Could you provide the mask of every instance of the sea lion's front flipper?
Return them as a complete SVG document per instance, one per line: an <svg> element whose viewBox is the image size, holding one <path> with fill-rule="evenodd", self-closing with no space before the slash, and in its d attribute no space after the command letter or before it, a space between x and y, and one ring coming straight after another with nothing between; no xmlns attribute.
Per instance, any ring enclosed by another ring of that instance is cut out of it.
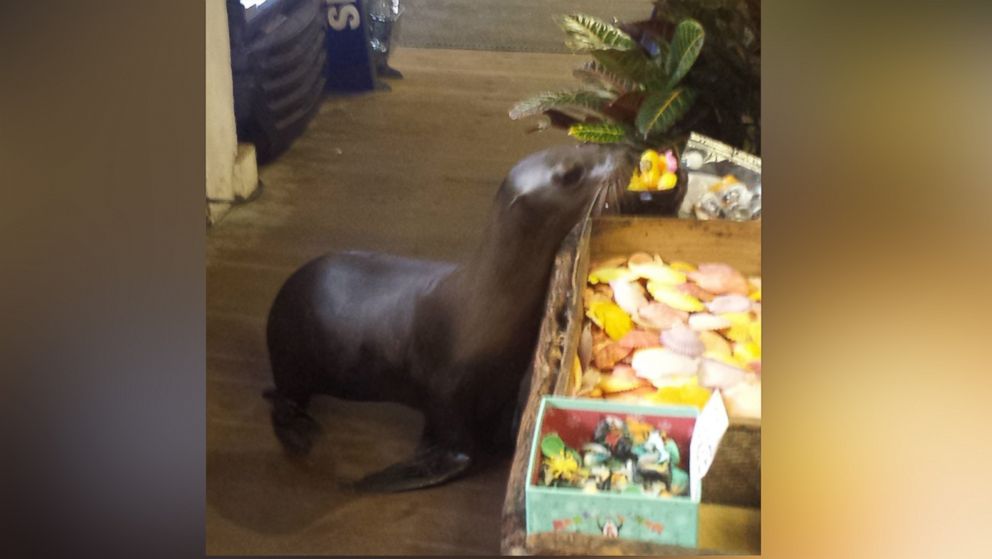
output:
<svg viewBox="0 0 992 559"><path fill-rule="evenodd" d="M450 480L465 472L471 464L471 459L466 453L435 446L421 449L411 460L395 464L375 473L369 475L354 483L352 487L357 490L371 492L398 492L424 488L440 484Z"/></svg>

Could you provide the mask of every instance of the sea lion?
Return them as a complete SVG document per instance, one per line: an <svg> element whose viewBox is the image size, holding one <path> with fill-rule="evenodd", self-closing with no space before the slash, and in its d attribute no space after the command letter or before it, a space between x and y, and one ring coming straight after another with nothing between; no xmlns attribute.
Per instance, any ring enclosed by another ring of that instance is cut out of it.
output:
<svg viewBox="0 0 992 559"><path fill-rule="evenodd" d="M468 261L460 265L363 252L331 254L312 260L293 274L277 293L267 321L267 340L275 388L265 394L272 404L271 418L276 434L288 452L306 454L319 427L304 410L313 394L326 394L350 400L401 402L425 413L425 430L415 457L359 480L355 488L385 491L409 490L442 483L465 472L480 449L491 442L501 420L513 415L517 391L535 349L542 308L555 253L566 234L585 216L604 187L616 188L634 166L628 152L616 148L588 145L555 147L526 157L513 167L496 194L481 244Z"/></svg>

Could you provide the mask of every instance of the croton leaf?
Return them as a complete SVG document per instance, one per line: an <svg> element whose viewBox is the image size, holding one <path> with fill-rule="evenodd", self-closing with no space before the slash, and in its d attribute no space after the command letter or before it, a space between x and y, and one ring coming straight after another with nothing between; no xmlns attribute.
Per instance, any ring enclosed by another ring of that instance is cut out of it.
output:
<svg viewBox="0 0 992 559"><path fill-rule="evenodd" d="M668 54L665 69L669 77L668 87L671 88L678 84L694 64L703 46L705 35L703 27L696 21L692 19L687 19L680 22L675 30Z"/></svg>
<svg viewBox="0 0 992 559"><path fill-rule="evenodd" d="M622 78L642 85L646 78L652 74L652 70L649 66L650 61L646 54L639 49L626 50L609 49L593 51L589 54L605 69Z"/></svg>
<svg viewBox="0 0 992 559"><path fill-rule="evenodd" d="M650 134L665 132L686 113L694 98L693 92L688 88L683 87L670 91L661 91L650 94L645 99L638 113L635 121L638 131L646 137Z"/></svg>
<svg viewBox="0 0 992 559"><path fill-rule="evenodd" d="M636 44L630 36L617 27L592 16L584 14L574 14L561 17L558 21L559 26L567 33L566 46L577 51L584 51L604 49L616 49L625 50L634 48Z"/></svg>
<svg viewBox="0 0 992 559"><path fill-rule="evenodd" d="M529 116L537 115L552 109L565 109L574 108L587 113L596 113L606 98L601 93L583 90L565 90L561 91L550 91L541 93L519 102L510 109L509 115L511 119L515 120Z"/></svg>
<svg viewBox="0 0 992 559"><path fill-rule="evenodd" d="M576 123L569 127L568 134L573 137L583 142L602 143L618 143L623 141L626 136L626 129L620 125L605 123Z"/></svg>
<svg viewBox="0 0 992 559"><path fill-rule="evenodd" d="M622 78L605 69L602 65L594 61L590 61L581 67L574 70L573 75L587 85L603 91L619 95L635 90L636 84L627 79Z"/></svg>

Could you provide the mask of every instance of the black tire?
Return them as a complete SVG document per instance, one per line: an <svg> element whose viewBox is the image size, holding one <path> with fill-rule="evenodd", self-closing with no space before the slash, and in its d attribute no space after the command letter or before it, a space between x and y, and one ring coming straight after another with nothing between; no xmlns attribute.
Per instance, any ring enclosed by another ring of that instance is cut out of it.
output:
<svg viewBox="0 0 992 559"><path fill-rule="evenodd" d="M270 0L252 10L245 11L237 1L229 0L229 16L231 20L232 66L235 84L235 109L239 140L255 143L257 162L264 164L279 156L300 136L319 109L326 80L326 27L319 0Z"/></svg>

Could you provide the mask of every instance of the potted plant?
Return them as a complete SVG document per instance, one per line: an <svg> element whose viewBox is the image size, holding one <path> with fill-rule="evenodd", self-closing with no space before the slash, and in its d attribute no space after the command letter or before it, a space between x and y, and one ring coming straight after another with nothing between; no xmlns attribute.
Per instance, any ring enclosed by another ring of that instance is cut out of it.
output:
<svg viewBox="0 0 992 559"><path fill-rule="evenodd" d="M705 32L697 21L687 18L672 26L666 36L650 34L648 40L636 39L621 27L584 14L562 16L557 22L567 35L566 45L575 51L588 53L593 59L573 72L582 85L578 88L544 92L517 103L509 112L512 120L544 114L554 126L567 128L569 134L580 141L624 145L644 156L627 189L617 194L621 211L628 213L674 213L686 191L686 177L681 165L671 170L671 161L678 162L678 151L687 138L692 122L683 120L698 95L694 88L684 83L703 46ZM661 164L658 176L675 171L678 175L675 183L648 180Z"/></svg>

